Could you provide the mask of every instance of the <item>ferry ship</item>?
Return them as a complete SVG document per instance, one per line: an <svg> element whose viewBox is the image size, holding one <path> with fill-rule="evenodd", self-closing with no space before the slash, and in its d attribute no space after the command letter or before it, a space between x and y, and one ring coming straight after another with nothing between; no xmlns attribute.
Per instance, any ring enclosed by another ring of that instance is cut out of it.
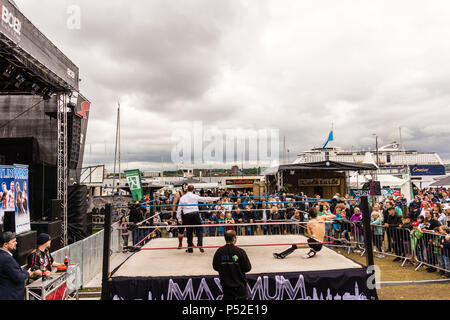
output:
<svg viewBox="0 0 450 320"><path fill-rule="evenodd" d="M414 182L420 187L425 187L446 175L445 164L436 152L420 152L413 150L405 150L401 143L395 141L387 145L381 147L376 150L343 150L339 147L331 147L316 148L300 153L297 158L293 163L295 164L315 162L331 160L332 161L358 163L372 163L378 166L378 173L395 175L400 177L404 177L409 174L413 183Z"/></svg>

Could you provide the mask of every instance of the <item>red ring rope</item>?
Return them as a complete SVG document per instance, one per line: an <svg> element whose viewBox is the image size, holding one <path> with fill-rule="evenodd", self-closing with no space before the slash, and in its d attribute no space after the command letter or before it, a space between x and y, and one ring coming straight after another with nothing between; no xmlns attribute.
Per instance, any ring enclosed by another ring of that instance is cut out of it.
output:
<svg viewBox="0 0 450 320"><path fill-rule="evenodd" d="M332 244L335 242L313 242L309 243L290 243L270 244L264 244L244 245L237 245L237 247L254 247L275 246L286 246L299 245L326 244ZM140 250L163 250L182 249L192 249L199 248L208 249L217 248L221 248L223 245L219 246L204 246L184 247L171 247L151 248L140 248Z"/></svg>

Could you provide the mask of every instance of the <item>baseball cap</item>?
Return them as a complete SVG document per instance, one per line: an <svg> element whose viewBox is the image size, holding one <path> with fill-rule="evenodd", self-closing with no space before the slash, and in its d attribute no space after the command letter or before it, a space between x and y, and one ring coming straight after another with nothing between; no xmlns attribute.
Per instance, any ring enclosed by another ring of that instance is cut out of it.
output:
<svg viewBox="0 0 450 320"><path fill-rule="evenodd" d="M416 221L411 224L414 226L419 226L419 222L416 222Z"/></svg>

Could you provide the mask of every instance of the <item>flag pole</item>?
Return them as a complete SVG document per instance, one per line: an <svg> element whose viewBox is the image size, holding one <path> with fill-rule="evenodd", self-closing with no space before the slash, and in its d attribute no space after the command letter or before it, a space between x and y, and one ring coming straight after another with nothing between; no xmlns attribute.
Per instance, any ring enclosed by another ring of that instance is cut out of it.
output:
<svg viewBox="0 0 450 320"><path fill-rule="evenodd" d="M113 187L112 185L113 198L114 200L115 190L116 167L117 151L118 134L119 116L119 111L118 109L117 116L116 131L115 148L114 164L113 179Z"/></svg>
<svg viewBox="0 0 450 320"><path fill-rule="evenodd" d="M118 138L118 170L119 174L118 179L119 186L120 186L121 172L121 159L120 142L120 102L118 102Z"/></svg>

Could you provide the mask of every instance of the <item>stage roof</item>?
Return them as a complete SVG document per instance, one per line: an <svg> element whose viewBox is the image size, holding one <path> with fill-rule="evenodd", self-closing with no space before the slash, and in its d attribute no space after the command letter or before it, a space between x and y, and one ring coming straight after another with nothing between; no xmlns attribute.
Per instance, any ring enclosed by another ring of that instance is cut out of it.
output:
<svg viewBox="0 0 450 320"><path fill-rule="evenodd" d="M24 16L14 4L7 0L0 0L0 94L40 94L36 91L42 90L46 87L50 87L55 92L79 91L79 68L68 58L43 34ZM32 91L32 86L35 82L39 85L39 90L36 86ZM17 79L24 79L17 87Z"/></svg>
<svg viewBox="0 0 450 320"><path fill-rule="evenodd" d="M264 173L266 175L272 175L280 171L287 170L292 170L296 171L303 170L314 170L337 171L372 171L377 170L377 167L371 164L358 164L345 162L327 161L320 161L322 162L307 163L299 164L295 164L281 165L277 167L268 168Z"/></svg>

